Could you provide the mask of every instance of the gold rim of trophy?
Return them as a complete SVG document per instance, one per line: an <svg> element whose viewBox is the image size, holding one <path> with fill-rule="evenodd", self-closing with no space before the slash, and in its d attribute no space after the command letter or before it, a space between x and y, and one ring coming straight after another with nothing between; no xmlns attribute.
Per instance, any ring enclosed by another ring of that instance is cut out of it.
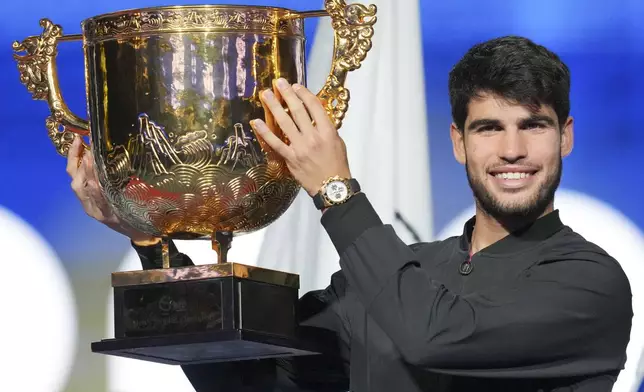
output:
<svg viewBox="0 0 644 392"><path fill-rule="evenodd" d="M201 11L218 10L257 10L272 11L283 14L279 15L281 20L287 20L302 19L314 17L325 17L330 16L328 10L297 11L283 7L265 6L223 5L183 5L179 6L167 6L149 7L126 9L97 15L84 20L80 23L83 26L106 19L135 14L140 14L152 12L197 10ZM56 40L63 42L68 41L80 41L84 39L84 34L69 34L60 37ZM191 29L172 29L177 32L188 31ZM209 32L209 29L199 29L199 31Z"/></svg>
<svg viewBox="0 0 644 392"><path fill-rule="evenodd" d="M201 9L253 9L271 10L286 13L285 18L295 19L300 18L328 16L328 12L325 10L297 11L282 7L268 6L256 5L258 6L236 5L218 5L198 4L196 5L185 5L149 7L126 9L103 14L88 18L85 21L107 17L119 16L124 14L155 11L170 10Z"/></svg>

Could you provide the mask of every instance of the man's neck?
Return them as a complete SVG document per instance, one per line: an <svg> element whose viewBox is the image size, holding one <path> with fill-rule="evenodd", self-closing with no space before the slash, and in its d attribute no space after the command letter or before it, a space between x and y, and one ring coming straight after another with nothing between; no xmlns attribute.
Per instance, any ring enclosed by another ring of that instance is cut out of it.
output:
<svg viewBox="0 0 644 392"><path fill-rule="evenodd" d="M473 230L471 242L471 250L472 254L476 253L501 240L511 233L524 227L539 218L553 211L555 206L551 203L542 214L535 218L516 219L505 221L501 221L488 214L477 205L475 226Z"/></svg>

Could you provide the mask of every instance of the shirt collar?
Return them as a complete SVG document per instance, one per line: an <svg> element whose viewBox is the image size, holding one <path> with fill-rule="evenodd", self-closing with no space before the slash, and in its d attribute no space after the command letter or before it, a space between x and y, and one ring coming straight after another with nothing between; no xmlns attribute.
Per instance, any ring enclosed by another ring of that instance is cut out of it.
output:
<svg viewBox="0 0 644 392"><path fill-rule="evenodd" d="M502 239L487 247L479 253L493 254L514 253L531 247L549 238L564 227L559 215L559 210L554 210L521 229L511 233ZM473 217L466 222L460 241L460 249L466 252L469 252L471 240L476 218Z"/></svg>

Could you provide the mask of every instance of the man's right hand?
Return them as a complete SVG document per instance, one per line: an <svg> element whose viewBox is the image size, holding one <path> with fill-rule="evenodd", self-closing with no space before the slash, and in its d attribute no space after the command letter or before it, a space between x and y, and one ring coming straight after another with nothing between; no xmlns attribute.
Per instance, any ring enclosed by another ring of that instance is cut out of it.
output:
<svg viewBox="0 0 644 392"><path fill-rule="evenodd" d="M130 238L135 244L144 246L158 243L160 239L148 235L140 232L118 218L107 201L104 197L99 183L97 179L92 152L84 148L81 137L76 135L73 143L70 148L67 159L67 172L72 179L71 186L74 192L80 201L85 212L91 217L106 225L108 227Z"/></svg>

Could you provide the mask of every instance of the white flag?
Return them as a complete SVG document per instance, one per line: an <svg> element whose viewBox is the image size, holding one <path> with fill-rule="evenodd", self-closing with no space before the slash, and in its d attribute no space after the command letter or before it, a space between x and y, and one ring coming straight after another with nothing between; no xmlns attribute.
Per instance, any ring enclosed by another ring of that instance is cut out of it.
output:
<svg viewBox="0 0 644 392"><path fill-rule="evenodd" d="M399 236L408 243L431 240L432 234L432 222L425 94L419 10L418 0L374 0L367 2L378 6L378 20L374 28L373 46L361 68L348 74L347 86L351 94L348 112L340 132L346 143L352 173L385 223L393 224ZM300 274L302 294L310 290L328 286L330 275L339 269L338 256L320 222L320 213L314 207L311 199L303 190L291 208L276 222L267 228L258 264L266 267ZM320 22L308 64L308 86L314 92L323 85L329 71L333 49L333 32L329 18L322 18Z"/></svg>

